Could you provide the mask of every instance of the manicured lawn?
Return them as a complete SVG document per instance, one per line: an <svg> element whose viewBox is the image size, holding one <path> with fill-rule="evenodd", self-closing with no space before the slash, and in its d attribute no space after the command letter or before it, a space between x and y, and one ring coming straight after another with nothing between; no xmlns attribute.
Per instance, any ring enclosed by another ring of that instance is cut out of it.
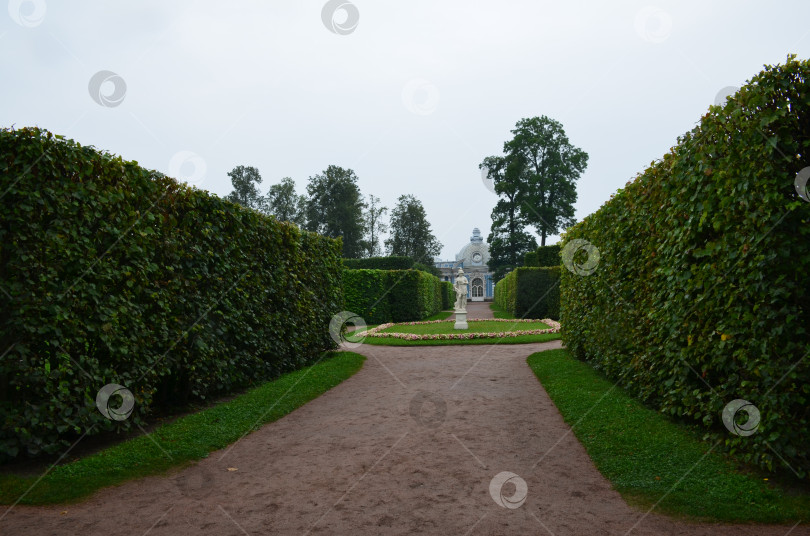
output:
<svg viewBox="0 0 810 536"><path fill-rule="evenodd" d="M550 326L542 322L518 322L514 323L506 322L485 321L468 321L469 330L454 330L454 322L445 322L430 324L407 325L399 324L383 330L380 332L426 334L438 334L472 332L501 332L531 330L544 329L550 329Z"/></svg>
<svg viewBox="0 0 810 536"><path fill-rule="evenodd" d="M493 313L494 318L503 319L515 319L514 315L503 309L493 302L490 303L490 308Z"/></svg>
<svg viewBox="0 0 810 536"><path fill-rule="evenodd" d="M431 316L422 320L424 321L439 320L443 320L448 318L455 313L453 310L449 310L445 311L441 311Z"/></svg>
<svg viewBox="0 0 810 536"><path fill-rule="evenodd" d="M223 448L265 424L276 420L322 394L351 376L361 368L365 358L353 352L338 352L309 367L287 374L273 381L268 382L228 401L180 418L151 432L151 438L143 436L123 442L82 459L53 468L36 484L38 477L20 476L9 474L0 475L0 504L12 504L19 500L19 504L46 504L72 502L85 497L105 487L143 476L157 474L205 457L212 451Z"/></svg>
<svg viewBox="0 0 810 536"><path fill-rule="evenodd" d="M534 353L528 359L528 363L576 436L585 447L597 467L628 502L646 511L655 505L655 512L729 522L793 523L810 519L810 492L806 487L786 489L775 484L773 478L755 471L740 472L734 462L701 440L697 430L672 421L656 411L647 408L617 387L587 364L574 359L565 349Z"/></svg>
<svg viewBox="0 0 810 536"><path fill-rule="evenodd" d="M410 341L400 339L388 338L379 338L367 337L363 340L363 344L382 346L427 346L450 345L470 345L521 344L545 342L560 339L559 333L549 333L551 334L527 335L513 337L480 339L458 340L432 340Z"/></svg>

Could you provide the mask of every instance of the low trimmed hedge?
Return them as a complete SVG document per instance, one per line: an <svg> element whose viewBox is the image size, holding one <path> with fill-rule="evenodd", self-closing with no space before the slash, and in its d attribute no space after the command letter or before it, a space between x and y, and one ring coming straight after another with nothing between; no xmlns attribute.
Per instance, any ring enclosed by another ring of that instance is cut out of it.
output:
<svg viewBox="0 0 810 536"><path fill-rule="evenodd" d="M560 294L559 290L560 266L550 267L521 267L514 270L495 285L494 300L497 305L517 318L543 318L560 319Z"/></svg>
<svg viewBox="0 0 810 536"><path fill-rule="evenodd" d="M358 270L344 269L344 290L346 309L362 317L367 324L391 322L416 321L433 315L442 310L442 282L436 277L421 270Z"/></svg>
<svg viewBox="0 0 810 536"><path fill-rule="evenodd" d="M810 382L810 204L799 198L793 183L798 172L810 163L810 62L789 58L785 65L767 67L721 107L712 105L697 127L680 138L678 144L587 218L566 232L562 243L577 247L576 239L589 242L599 250L601 260L590 275L579 275L566 269L562 270L562 331L565 343L576 357L590 361L616 382L661 411L705 426L707 436L748 462L770 470L791 470L803 476L810 474ZM761 419L754 435L734 435L724 428L721 416L724 407L735 399L746 399L759 409ZM573 262L584 263L584 249Z"/></svg>
<svg viewBox="0 0 810 536"><path fill-rule="evenodd" d="M341 242L320 236L182 184L159 173L36 128L0 131L0 186L4 206L0 220L0 372L0 458L59 452L79 437L139 425L153 407L173 405L248 386L314 362L323 351L335 347L327 329L332 316L343 309ZM107 420L94 405L98 391L109 383L121 384L134 394L134 412L124 421Z"/></svg>
<svg viewBox="0 0 810 536"><path fill-rule="evenodd" d="M414 267L414 259L403 256L390 256L386 257L375 257L355 259L343 259L344 267L350 269L365 269L388 270L406 270Z"/></svg>

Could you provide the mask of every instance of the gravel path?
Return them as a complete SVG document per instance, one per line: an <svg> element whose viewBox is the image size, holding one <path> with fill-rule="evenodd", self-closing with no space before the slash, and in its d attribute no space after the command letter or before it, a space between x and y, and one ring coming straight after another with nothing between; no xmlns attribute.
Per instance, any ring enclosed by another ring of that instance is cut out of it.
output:
<svg viewBox="0 0 810 536"><path fill-rule="evenodd" d="M141 535L382 534L498 535L502 534L603 535L639 534L698 535L786 535L791 527L693 525L630 509L600 474L525 363L531 352L560 347L556 342L527 345L404 347L363 346L359 350L369 358L361 371L321 397L194 466L167 476L146 478L102 491L84 503L59 507L14 507L0 522L1 535ZM489 489L494 477L506 470L517 475L502 486L495 485L494 499ZM525 501L519 506L508 501L522 490L521 481L526 483ZM808 534L805 526L794 528L790 535Z"/></svg>

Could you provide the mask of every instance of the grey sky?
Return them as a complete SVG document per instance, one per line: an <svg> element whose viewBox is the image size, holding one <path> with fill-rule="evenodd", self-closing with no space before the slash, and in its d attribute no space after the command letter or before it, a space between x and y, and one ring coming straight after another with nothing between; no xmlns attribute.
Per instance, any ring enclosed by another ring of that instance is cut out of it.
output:
<svg viewBox="0 0 810 536"><path fill-rule="evenodd" d="M421 1L395 2L352 0L360 21L352 31L349 11L336 11L332 32L322 20L323 1L221 2L71 2L12 0L0 17L1 126L39 126L175 176L190 177L197 186L223 196L231 190L227 172L238 164L257 166L263 177L262 192L285 176L293 177L301 194L309 177L334 164L356 170L363 195L376 194L391 208L400 194L412 193L423 202L436 235L444 245L442 258L453 258L477 225L486 237L496 197L483 186L478 166L485 156L499 154L515 123L523 117L546 115L563 123L571 142L590 153L589 168L579 182L578 220L594 211L617 190L676 143L677 136L692 128L723 87L741 85L766 63L782 63L788 53L810 57L810 2L533 2ZM102 84L98 101L114 94L115 82L127 85L121 101L107 107L91 98L88 83L102 69L120 76Z"/></svg>

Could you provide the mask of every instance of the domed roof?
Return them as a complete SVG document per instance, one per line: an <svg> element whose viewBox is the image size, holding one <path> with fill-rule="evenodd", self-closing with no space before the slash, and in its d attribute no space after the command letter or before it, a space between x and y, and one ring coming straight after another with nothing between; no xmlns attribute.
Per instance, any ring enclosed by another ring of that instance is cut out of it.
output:
<svg viewBox="0 0 810 536"><path fill-rule="evenodd" d="M464 263L465 268L480 266L486 270L490 257L488 244L484 243L480 230L474 227L469 243L462 248L456 256L456 262L460 261Z"/></svg>

